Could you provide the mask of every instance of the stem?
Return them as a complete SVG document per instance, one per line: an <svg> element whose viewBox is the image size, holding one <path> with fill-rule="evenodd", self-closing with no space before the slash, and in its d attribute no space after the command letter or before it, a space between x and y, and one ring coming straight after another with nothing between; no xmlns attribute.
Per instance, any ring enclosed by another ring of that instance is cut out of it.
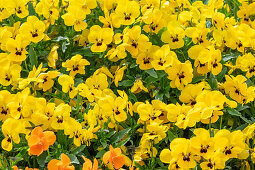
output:
<svg viewBox="0 0 255 170"><path fill-rule="evenodd" d="M51 160L50 152L49 151L49 147L47 151L49 160Z"/></svg>
<svg viewBox="0 0 255 170"><path fill-rule="evenodd" d="M211 136L211 116L210 118L209 124L209 128L210 138Z"/></svg>
<svg viewBox="0 0 255 170"><path fill-rule="evenodd" d="M222 128L222 124L223 114L220 119L220 131Z"/></svg>

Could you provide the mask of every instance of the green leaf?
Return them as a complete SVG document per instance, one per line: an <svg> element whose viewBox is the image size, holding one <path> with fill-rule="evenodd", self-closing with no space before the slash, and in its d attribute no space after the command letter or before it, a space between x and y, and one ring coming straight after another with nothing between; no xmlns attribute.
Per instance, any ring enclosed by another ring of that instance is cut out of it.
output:
<svg viewBox="0 0 255 170"><path fill-rule="evenodd" d="M116 147L120 147L126 144L131 138L129 137L127 138L116 145Z"/></svg>
<svg viewBox="0 0 255 170"><path fill-rule="evenodd" d="M46 162L47 152L43 152L37 159L37 162L41 168L44 168Z"/></svg>
<svg viewBox="0 0 255 170"><path fill-rule="evenodd" d="M86 145L82 145L74 149L72 149L74 150L70 153L76 155L83 151L85 149Z"/></svg>
<svg viewBox="0 0 255 170"><path fill-rule="evenodd" d="M31 68L33 68L33 66L37 66L38 60L37 59L36 52L35 52L33 47L31 46L29 46L29 59L31 64Z"/></svg>
<svg viewBox="0 0 255 170"><path fill-rule="evenodd" d="M210 74L208 81L209 84L212 89L217 89L217 82L214 75L211 73Z"/></svg>
<svg viewBox="0 0 255 170"><path fill-rule="evenodd" d="M95 157L98 158L102 158L103 156L106 152L105 150L100 150L102 151L99 151Z"/></svg>
<svg viewBox="0 0 255 170"><path fill-rule="evenodd" d="M80 163L76 156L72 154L69 154L68 156L70 159L72 164L80 164Z"/></svg>
<svg viewBox="0 0 255 170"><path fill-rule="evenodd" d="M176 138L179 136L177 136L170 130L169 129L167 133L169 134L167 135L170 142Z"/></svg>
<svg viewBox="0 0 255 170"><path fill-rule="evenodd" d="M155 70L153 69L149 69L151 70L145 70L145 72L149 74L151 76L155 78L158 78L158 76Z"/></svg>
<svg viewBox="0 0 255 170"><path fill-rule="evenodd" d="M127 86L131 86L135 83L133 81L129 80L124 80L118 83L119 86L129 87Z"/></svg>
<svg viewBox="0 0 255 170"><path fill-rule="evenodd" d="M222 71L216 76L218 81L221 82L225 76L226 72L227 72L227 68L225 66Z"/></svg>
<svg viewBox="0 0 255 170"><path fill-rule="evenodd" d="M112 142L110 143L116 143L123 139L123 137L129 133L131 129L131 127L127 128L117 133L117 134L112 137L110 141Z"/></svg>
<svg viewBox="0 0 255 170"><path fill-rule="evenodd" d="M36 14L35 10L32 3L30 2L29 1L28 6L29 16L32 16Z"/></svg>
<svg viewBox="0 0 255 170"><path fill-rule="evenodd" d="M247 123L251 124L253 122L247 119L248 118L243 117L241 113L236 110L232 108L227 108L227 112L231 115L239 117L244 121Z"/></svg>
<svg viewBox="0 0 255 170"><path fill-rule="evenodd" d="M200 76L193 78L192 83L194 83L192 84L197 83L206 78L205 76Z"/></svg>

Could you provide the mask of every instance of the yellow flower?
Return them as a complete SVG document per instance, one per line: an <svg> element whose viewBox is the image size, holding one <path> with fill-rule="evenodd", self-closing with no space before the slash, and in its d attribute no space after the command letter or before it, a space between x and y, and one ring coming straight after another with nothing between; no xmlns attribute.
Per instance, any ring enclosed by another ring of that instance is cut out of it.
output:
<svg viewBox="0 0 255 170"><path fill-rule="evenodd" d="M134 93L138 93L142 91L148 92L148 89L145 87L144 87L142 82L141 79L138 79L138 81L137 79L131 89L131 92Z"/></svg>
<svg viewBox="0 0 255 170"><path fill-rule="evenodd" d="M118 4L117 8L115 10L115 14L113 16L113 23L115 23L115 22L119 24L126 25L130 25L134 23L136 18L140 15L140 7L138 3L136 1L122 0L123 1L119 1Z"/></svg>
<svg viewBox="0 0 255 170"><path fill-rule="evenodd" d="M76 86L75 88L74 85L74 81L72 77L64 74L65 75L61 75L58 79L59 84L62 86L62 90L64 93L68 93L69 91L69 96L70 98L74 98L76 96L77 92Z"/></svg>
<svg viewBox="0 0 255 170"><path fill-rule="evenodd" d="M110 49L105 56L106 58L107 56L109 60L115 62L116 62L121 59L124 59L127 55L127 53L125 51L125 47L122 45L120 45L115 48Z"/></svg>
<svg viewBox="0 0 255 170"><path fill-rule="evenodd" d="M82 11L75 9L77 10L71 10L70 12L66 13L63 15L62 16L62 17L64 20L65 25L70 26L74 26L75 31L80 31L84 30L87 26L87 23L83 20L85 20L85 17L81 15L81 13Z"/></svg>
<svg viewBox="0 0 255 170"><path fill-rule="evenodd" d="M3 121L3 123L6 119L11 117L10 112L10 108L8 107L8 103L10 103L13 99L14 95L12 95L9 91L5 90L1 90L0 93L0 121Z"/></svg>
<svg viewBox="0 0 255 170"><path fill-rule="evenodd" d="M54 113L52 117L52 121L51 126L52 128L57 130L60 129L64 129L65 127L65 123L71 120L70 116L71 108L69 105L62 103L56 107L54 111Z"/></svg>
<svg viewBox="0 0 255 170"><path fill-rule="evenodd" d="M97 1L95 0L70 0L69 3L68 11L72 12L76 10L80 11L80 16L85 17L87 15L91 13L91 9L93 9L97 7Z"/></svg>
<svg viewBox="0 0 255 170"><path fill-rule="evenodd" d="M70 118L65 124L65 125L64 129L65 135L69 135L69 138L73 138L73 141L74 143L77 147L80 146L83 141L83 134L84 132L80 123L75 120L76 119Z"/></svg>
<svg viewBox="0 0 255 170"><path fill-rule="evenodd" d="M162 36L161 37L162 41L169 44L169 46L171 49L175 49L180 48L184 46L184 42L183 38L185 37L185 33L183 28L181 24L177 21L172 21L168 24L167 29L167 31L163 32Z"/></svg>
<svg viewBox="0 0 255 170"><path fill-rule="evenodd" d="M8 12L12 14L16 14L19 18L23 18L27 16L28 16L29 13L27 5L26 5L28 1L24 0L9 0L11 1L6 1L7 4L6 4Z"/></svg>
<svg viewBox="0 0 255 170"><path fill-rule="evenodd" d="M14 118L10 118L6 120L5 120L3 124L2 125L2 131L5 137L2 141L1 144L2 148L7 151L11 151L13 147L12 141L13 142L17 144L21 141L20 140L19 134L21 130L21 126L22 126L19 120L13 119Z"/></svg>
<svg viewBox="0 0 255 170"><path fill-rule="evenodd" d="M222 129L216 133L214 137L215 146L216 150L221 154L219 156L224 160L226 161L231 158L237 158L238 154L240 154L245 148L244 136L242 132L239 130L231 132L225 129Z"/></svg>
<svg viewBox="0 0 255 170"><path fill-rule="evenodd" d="M209 31L208 27L207 29L206 26L205 21L204 21L200 22L200 23L195 26L197 27L190 27L185 30L186 36L192 38L193 43L196 44L198 43L202 45L206 45L208 44L207 35Z"/></svg>
<svg viewBox="0 0 255 170"><path fill-rule="evenodd" d="M166 26L165 12L164 14L161 10L155 9L155 10L145 13L145 14L142 19L143 19L143 21L148 25L144 25L143 28L143 30L148 33L149 32L158 33L161 29L162 27Z"/></svg>
<svg viewBox="0 0 255 170"><path fill-rule="evenodd" d="M177 161L178 166L181 168L193 168L197 165L196 164L194 157L195 153L193 152L192 147L190 140L183 138L176 138L171 142L170 146L171 154L172 158L175 158Z"/></svg>
<svg viewBox="0 0 255 170"><path fill-rule="evenodd" d="M181 92L181 96L180 94L179 99L182 102L187 104L187 103L192 106L193 106L197 103L196 99L198 95L202 92L204 88L206 89L210 89L210 88L209 84L205 82L200 82L202 83L194 84L189 84L186 86L184 88Z"/></svg>
<svg viewBox="0 0 255 170"><path fill-rule="evenodd" d="M151 47L151 42L149 42L149 38L146 35L142 34L141 33L141 27L139 26L135 26L133 27L127 31L126 35L123 36L123 41L126 49L132 56L132 57L136 58L140 51L141 52L142 52Z"/></svg>
<svg viewBox="0 0 255 170"><path fill-rule="evenodd" d="M118 82L122 80L124 72L127 67L128 66L124 66L121 68L119 68L119 65L116 71L115 70L114 80L115 86L118 87Z"/></svg>
<svg viewBox="0 0 255 170"><path fill-rule="evenodd" d="M22 91L18 93L14 96L14 100L12 102L8 103L8 107L10 108L10 113L13 118L17 119L24 118L29 118L32 113L33 106L34 102L34 97L30 95L30 90L31 89L27 88Z"/></svg>
<svg viewBox="0 0 255 170"><path fill-rule="evenodd" d="M250 78L255 75L255 57L250 53L246 54L242 56L239 56L236 61L236 67L240 68L242 71L246 72L247 79L248 78Z"/></svg>
<svg viewBox="0 0 255 170"><path fill-rule="evenodd" d="M254 100L254 90L255 88L252 86L248 87L246 83L244 82L247 80L244 76L240 75L235 76L237 77L231 76L226 75L226 81L223 85L225 92L233 99L239 103L244 104L244 103L248 103Z"/></svg>
<svg viewBox="0 0 255 170"><path fill-rule="evenodd" d="M12 37L12 33L8 30L9 29L5 27L1 27L0 30L0 48L4 51L6 51L6 44L8 39Z"/></svg>
<svg viewBox="0 0 255 170"><path fill-rule="evenodd" d="M214 151L214 145L213 138L211 138L208 130L202 128L198 128L194 130L194 134L197 136L191 138L190 140L192 149L195 151L193 152L200 156L202 156L206 159L208 159L213 155Z"/></svg>
<svg viewBox="0 0 255 170"><path fill-rule="evenodd" d="M174 64L166 69L166 73L168 74L168 79L173 80L170 82L170 86L173 88L179 88L177 89L182 90L184 87L186 85L192 81L193 75L193 71L191 62L188 60L184 63L179 62L181 61L176 60L175 64Z"/></svg>
<svg viewBox="0 0 255 170"><path fill-rule="evenodd" d="M53 87L54 83L55 82L51 79L57 78L56 77L61 73L57 71L50 71L46 73L42 73L38 75L38 79L42 79L43 81L44 82L39 82L38 85L39 88L42 89L44 90L42 91L46 91Z"/></svg>
<svg viewBox="0 0 255 170"><path fill-rule="evenodd" d="M136 63L139 64L139 68L142 70L147 70L153 68L152 64L151 64L153 60L154 52L155 52L161 47L155 46L157 45L152 45L151 47L144 52L140 52L138 55L137 60L136 58Z"/></svg>
<svg viewBox="0 0 255 170"><path fill-rule="evenodd" d="M168 45L164 45L153 54L153 61L151 63L155 70L164 70L168 67L172 65L175 59L177 59L177 57L175 53L176 52L170 51L170 49Z"/></svg>
<svg viewBox="0 0 255 170"><path fill-rule="evenodd" d="M56 66L56 63L58 59L58 54L57 49L58 51L59 46L55 45L56 46L53 46L47 58L48 60L48 66L54 68L55 70Z"/></svg>
<svg viewBox="0 0 255 170"><path fill-rule="evenodd" d="M23 38L20 34L18 35L17 35L15 39L10 38L7 42L6 44L6 48L8 52L10 52L9 56L8 56L11 61L24 61L26 58L26 54L28 54L28 52L26 50L26 46L29 45L30 42L27 39Z"/></svg>
<svg viewBox="0 0 255 170"><path fill-rule="evenodd" d="M71 72L68 74L72 77L76 77L74 76L78 73L81 74L85 74L85 65L90 65L90 64L86 59L82 59L82 56L78 54L74 56L71 59L66 61L67 62L62 63L62 66L68 69L66 70Z"/></svg>
<svg viewBox="0 0 255 170"><path fill-rule="evenodd" d="M112 42L112 38L114 34L113 30L109 28L101 28L100 26L96 25L95 25L90 28L90 32L88 36L89 43L90 42L94 44L91 47L91 51L94 52L103 52L107 49L107 45L111 43Z"/></svg>
<svg viewBox="0 0 255 170"><path fill-rule="evenodd" d="M8 86L17 82L20 77L21 67L20 65L16 64L11 64L11 62L6 58L7 54L3 53L1 53L0 56L1 56L4 58L0 59L0 64L2 67L2 69L0 69L0 84L2 84L4 86ZM5 56L5 59L4 57Z"/></svg>
<svg viewBox="0 0 255 170"><path fill-rule="evenodd" d="M127 106L127 100L121 97L117 97L114 99L115 98L111 96L107 96L99 100L99 105L104 113L112 117L114 120L110 120L114 122L116 119L116 121L121 122L126 120L127 118L127 114L125 110Z"/></svg>
<svg viewBox="0 0 255 170"><path fill-rule="evenodd" d="M20 34L21 34L26 37L29 41L31 41L35 43L37 43L43 39L45 35L44 33L45 29L45 24L41 21L35 16L29 16L27 19L27 20L28 21L21 25L20 30Z"/></svg>

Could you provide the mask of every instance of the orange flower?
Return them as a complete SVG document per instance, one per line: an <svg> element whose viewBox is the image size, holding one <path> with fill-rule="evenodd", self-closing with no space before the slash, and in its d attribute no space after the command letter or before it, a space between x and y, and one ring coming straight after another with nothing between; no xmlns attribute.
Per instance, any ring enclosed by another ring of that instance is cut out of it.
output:
<svg viewBox="0 0 255 170"><path fill-rule="evenodd" d="M111 165L116 169L118 169L122 167L125 163L125 159L123 155L122 157L121 150L120 148L113 148L110 144L109 149L110 147L110 151L106 152L103 156L103 160L104 164L107 164L109 161L110 165Z"/></svg>
<svg viewBox="0 0 255 170"><path fill-rule="evenodd" d="M39 156L42 152L47 150L51 144L52 146L56 140L56 136L55 136L54 132L50 131L45 131L44 133L41 127L37 127L32 130L31 135L28 140L28 146L30 147L29 152L31 155L35 155Z"/></svg>
<svg viewBox="0 0 255 170"><path fill-rule="evenodd" d="M26 167L25 170L40 170L37 168L30 168ZM23 170L21 169L20 169L16 166L11 167L14 169L12 170Z"/></svg>
<svg viewBox="0 0 255 170"><path fill-rule="evenodd" d="M61 160L54 159L49 162L47 167L48 169L49 170L75 170L75 167L73 165L69 165L71 164L70 158L66 155L63 152L61 155Z"/></svg>
<svg viewBox="0 0 255 170"><path fill-rule="evenodd" d="M83 169L81 170L100 170L102 169L98 169L98 162L96 158L94 159L93 164L93 166L91 160L88 159L83 156L82 157L85 161L83 164Z"/></svg>

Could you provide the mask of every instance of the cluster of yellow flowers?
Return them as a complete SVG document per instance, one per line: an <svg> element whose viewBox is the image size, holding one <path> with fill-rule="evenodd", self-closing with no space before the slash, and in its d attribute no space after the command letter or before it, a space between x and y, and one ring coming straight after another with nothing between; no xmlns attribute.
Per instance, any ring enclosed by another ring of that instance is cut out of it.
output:
<svg viewBox="0 0 255 170"><path fill-rule="evenodd" d="M94 159L94 166L90 159L84 158L83 170L103 168L119 169L125 166L131 169L142 167L152 169L158 166L164 167L164 163L169 164L168 169L186 169L198 167L205 169L223 169L234 158L239 159L249 169L249 163L255 163L254 135L255 131L254 103L255 95L255 40L255 0L235 0L230 2L222 0L197 1L187 0L40 0L0 0L0 106L1 146L3 150L0 154L13 153L12 156L16 154L15 147L27 146L25 156L35 155L39 156L48 149L48 169L60 168L65 169L74 169L69 157L63 153L59 161L60 152L83 146L90 147L97 151L105 151L101 156L102 160ZM64 135L71 139L71 147L65 150L60 146L59 137L62 130ZM103 136L116 134L127 131L116 143ZM132 154L128 154L128 148L135 145L135 149ZM234 123L230 115L234 116L239 122L232 128ZM0 167L4 167L5 159L0 163ZM165 149L164 141L171 149ZM92 154L86 157L96 157ZM20 163L21 167L28 165ZM40 168L34 163L35 168Z"/></svg>

